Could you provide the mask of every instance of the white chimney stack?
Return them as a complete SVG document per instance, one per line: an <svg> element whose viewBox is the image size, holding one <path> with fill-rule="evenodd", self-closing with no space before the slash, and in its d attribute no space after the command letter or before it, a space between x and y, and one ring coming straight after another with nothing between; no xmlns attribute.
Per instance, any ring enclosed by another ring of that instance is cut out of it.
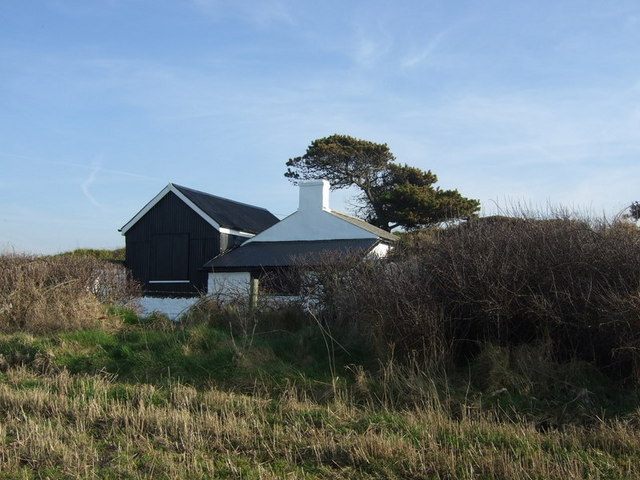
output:
<svg viewBox="0 0 640 480"><path fill-rule="evenodd" d="M329 202L330 183L326 180L312 180L312 181L299 182L299 206L298 211L321 210L330 211Z"/></svg>

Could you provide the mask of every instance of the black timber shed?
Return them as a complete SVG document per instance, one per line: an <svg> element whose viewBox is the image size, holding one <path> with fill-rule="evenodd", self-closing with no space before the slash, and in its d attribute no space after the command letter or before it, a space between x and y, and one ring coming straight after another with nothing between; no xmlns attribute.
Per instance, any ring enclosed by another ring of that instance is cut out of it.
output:
<svg viewBox="0 0 640 480"><path fill-rule="evenodd" d="M240 245L249 238L277 223L278 219L266 209L238 202L175 184L170 183L119 230L126 238L126 264L135 279L142 283L145 294L160 295L190 295L206 292L207 284L207 273L203 268L205 262L228 250Z"/></svg>

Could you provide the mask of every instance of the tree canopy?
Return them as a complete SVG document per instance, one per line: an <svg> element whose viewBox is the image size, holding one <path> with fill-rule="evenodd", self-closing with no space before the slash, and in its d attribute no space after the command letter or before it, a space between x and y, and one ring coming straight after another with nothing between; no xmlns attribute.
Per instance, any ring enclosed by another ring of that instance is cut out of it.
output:
<svg viewBox="0 0 640 480"><path fill-rule="evenodd" d="M457 190L444 190L434 185L439 181L434 173L395 162L395 157L387 145L338 134L314 140L309 146L305 154L288 160L285 176L294 182L312 179L328 179L333 189L355 186L361 191L358 198L359 216L371 223L387 231L400 226L409 230L431 226L444 222L474 216L480 207L479 201L462 196Z"/></svg>

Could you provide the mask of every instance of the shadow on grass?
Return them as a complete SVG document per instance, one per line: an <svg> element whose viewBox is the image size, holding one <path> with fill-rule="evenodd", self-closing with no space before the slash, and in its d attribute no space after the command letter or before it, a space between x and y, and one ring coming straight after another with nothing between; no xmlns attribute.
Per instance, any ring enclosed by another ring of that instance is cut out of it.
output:
<svg viewBox="0 0 640 480"><path fill-rule="evenodd" d="M332 383L332 372L344 377L346 365L356 363L361 364L371 356L356 348L349 352L337 351L329 355L319 330L312 326L305 326L294 331L281 330L255 333L249 337L233 335L229 329L203 324L181 327L172 324L161 317L138 318L135 314L125 309L112 309L110 313L121 318L123 323L117 331L93 330L81 330L45 336L18 334L0 336L0 368L3 361L9 366L22 365L37 369L66 369L73 374L107 373L115 375L120 383L144 383L161 386L176 382L200 388L212 386L234 391L249 392L261 389L274 393L298 386L305 391L322 390Z"/></svg>
<svg viewBox="0 0 640 480"><path fill-rule="evenodd" d="M295 390L316 400L333 398L334 374L348 390L350 402L364 402L391 397L395 405L410 406L423 400L426 391L433 386L454 418L472 409L495 412L505 419L530 418L543 429L630 415L637 411L640 399L637 389L628 389L608 378L591 365L584 362L556 363L546 358L535 345L511 349L487 345L471 363L439 374L426 372L420 365L409 368L395 365L391 376L384 377L385 366L378 363L375 356L362 345L350 345L346 352L337 347L330 356L319 328L307 325L293 331L281 330L257 333L249 337L233 335L229 329L203 324L181 328L153 317L140 319L126 312L119 312L124 323L118 331L82 330L46 336L22 334L0 335L0 370L20 365L45 373L66 368L71 374L112 374L122 386L143 383L161 387L177 383L201 389L210 387L244 393L262 392L270 396ZM367 381L362 383L356 372L364 372Z"/></svg>

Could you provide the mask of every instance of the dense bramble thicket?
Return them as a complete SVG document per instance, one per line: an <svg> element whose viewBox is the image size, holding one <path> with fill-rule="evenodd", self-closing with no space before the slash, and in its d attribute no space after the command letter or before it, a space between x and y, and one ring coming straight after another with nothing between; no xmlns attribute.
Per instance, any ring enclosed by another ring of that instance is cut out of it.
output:
<svg viewBox="0 0 640 480"><path fill-rule="evenodd" d="M312 281L322 283L322 289L308 289L315 292L326 322L341 331L364 337L375 343L382 352L418 352L432 362L446 364L474 356L488 343L514 347L524 344L536 344L557 361L577 359L593 363L611 375L640 379L640 230L629 223L595 224L580 220L511 218L499 217L481 219L447 229L410 235L403 240L391 260L366 263L344 259L341 263L327 262Z"/></svg>

